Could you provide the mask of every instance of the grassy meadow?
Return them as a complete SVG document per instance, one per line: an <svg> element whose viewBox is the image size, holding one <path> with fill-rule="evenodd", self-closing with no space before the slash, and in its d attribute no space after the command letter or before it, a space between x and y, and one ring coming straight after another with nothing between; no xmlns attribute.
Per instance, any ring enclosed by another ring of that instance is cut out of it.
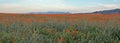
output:
<svg viewBox="0 0 120 43"><path fill-rule="evenodd" d="M120 16L119 14L113 15L15 15L9 14L11 15L3 14L5 15L0 15L0 43L120 43Z"/></svg>

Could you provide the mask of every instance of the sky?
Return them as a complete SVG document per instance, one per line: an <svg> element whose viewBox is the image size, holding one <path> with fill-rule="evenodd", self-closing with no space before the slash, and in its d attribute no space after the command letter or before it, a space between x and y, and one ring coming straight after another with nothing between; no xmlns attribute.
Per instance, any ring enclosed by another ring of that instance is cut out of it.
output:
<svg viewBox="0 0 120 43"><path fill-rule="evenodd" d="M51 11L60 12L64 12L79 13L94 12L95 11L104 10L115 9L120 8L120 0L0 0L0 12L5 13L21 13L36 12L46 12Z"/></svg>

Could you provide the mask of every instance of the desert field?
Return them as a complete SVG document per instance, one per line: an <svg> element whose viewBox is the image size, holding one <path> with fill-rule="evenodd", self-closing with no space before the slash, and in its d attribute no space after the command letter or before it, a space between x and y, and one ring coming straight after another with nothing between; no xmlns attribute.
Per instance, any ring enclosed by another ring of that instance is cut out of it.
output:
<svg viewBox="0 0 120 43"><path fill-rule="evenodd" d="M1 12L0 17L0 43L120 43L120 14L13 14L15 13L11 14L2 14Z"/></svg>

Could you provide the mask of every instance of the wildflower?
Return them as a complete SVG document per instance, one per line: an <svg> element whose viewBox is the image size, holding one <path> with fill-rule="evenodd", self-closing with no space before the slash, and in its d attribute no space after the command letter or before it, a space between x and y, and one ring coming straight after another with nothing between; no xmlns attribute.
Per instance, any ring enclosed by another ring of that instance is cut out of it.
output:
<svg viewBox="0 0 120 43"><path fill-rule="evenodd" d="M70 31L67 29L64 31L67 33Z"/></svg>

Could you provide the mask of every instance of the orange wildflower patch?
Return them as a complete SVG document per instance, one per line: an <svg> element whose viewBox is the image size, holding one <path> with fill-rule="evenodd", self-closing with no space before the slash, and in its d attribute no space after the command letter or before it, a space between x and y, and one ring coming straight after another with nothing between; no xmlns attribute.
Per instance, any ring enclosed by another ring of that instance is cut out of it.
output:
<svg viewBox="0 0 120 43"><path fill-rule="evenodd" d="M37 21L42 22L53 21L57 21L62 22L66 21L75 23L77 20L83 20L81 21L86 20L91 22L95 22L93 21L98 22L104 21L105 22L106 22L112 19L113 20L117 21L115 22L119 21L120 14L2 14L1 12L0 17L0 22L8 21L9 22L21 21L28 22L26 23L34 21L39 22Z"/></svg>
<svg viewBox="0 0 120 43"><path fill-rule="evenodd" d="M65 32L68 33L69 31L69 29L66 29Z"/></svg>

